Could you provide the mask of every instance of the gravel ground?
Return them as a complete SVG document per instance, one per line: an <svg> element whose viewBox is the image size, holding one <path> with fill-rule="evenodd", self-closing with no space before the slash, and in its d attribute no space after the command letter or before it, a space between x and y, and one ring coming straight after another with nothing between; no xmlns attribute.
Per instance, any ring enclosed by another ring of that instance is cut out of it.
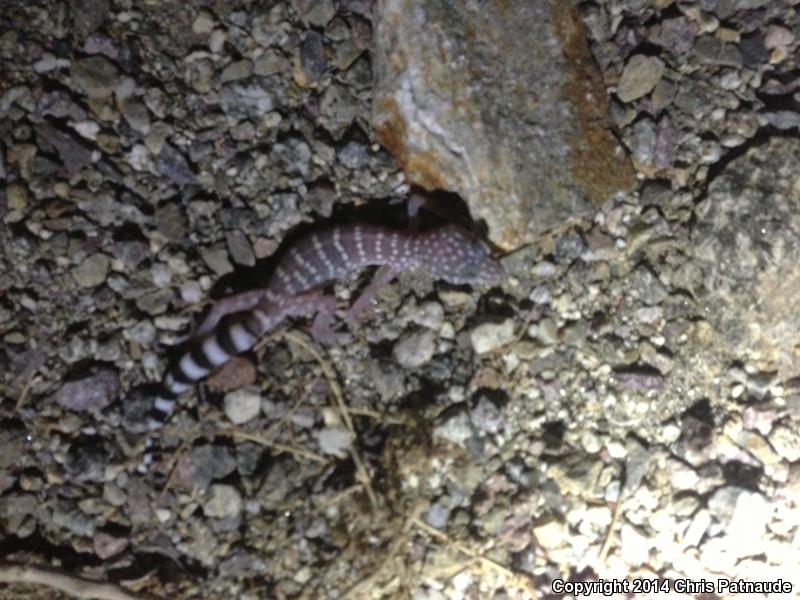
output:
<svg viewBox="0 0 800 600"><path fill-rule="evenodd" d="M800 16L793 3L740 0L586 2L581 6L593 53L611 97L611 117L637 171L637 189L609 200L593 214L502 257L509 279L493 289L448 286L411 272L382 292L375 316L355 333L342 328L338 345L321 348L298 327L270 334L255 354L235 359L182 401L169 425L154 438L155 465L141 473L147 398L131 391L160 379L171 353L209 300L253 286L286 236L305 225L372 212L399 223L408 184L371 129L371 0L295 0L286 3L113 1L43 3L4 1L0 10L0 448L0 582L9 572L3 563L56 568L94 580L118 583L141 598L560 598L555 581L667 580L671 598L733 595L704 581L788 582L800 591L800 329L794 311L800 290L800 111ZM17 583L0 590L0 598L66 598L45 588ZM335 285L342 308L357 288L353 283Z"/></svg>

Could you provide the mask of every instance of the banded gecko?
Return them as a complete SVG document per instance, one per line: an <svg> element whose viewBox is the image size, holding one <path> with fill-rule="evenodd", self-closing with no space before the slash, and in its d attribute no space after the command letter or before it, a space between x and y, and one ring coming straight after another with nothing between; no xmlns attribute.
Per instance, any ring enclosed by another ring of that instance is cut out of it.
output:
<svg viewBox="0 0 800 600"><path fill-rule="evenodd" d="M148 425L151 431L160 428L168 418L178 397L233 356L250 350L262 336L279 325L287 317L316 315L311 328L312 337L323 343L330 343L334 338L332 328L336 298L322 293L323 285L346 278L373 264L381 267L372 282L346 312L346 320L352 329L356 326L360 314L369 307L377 291L404 270L421 267L433 276L455 284L498 283L506 274L499 262L491 256L488 246L465 229L454 224L419 233L363 224L336 226L307 236L291 247L279 261L265 287L227 297L218 302L198 327L189 348L167 373L162 382L161 389L154 401Z"/></svg>

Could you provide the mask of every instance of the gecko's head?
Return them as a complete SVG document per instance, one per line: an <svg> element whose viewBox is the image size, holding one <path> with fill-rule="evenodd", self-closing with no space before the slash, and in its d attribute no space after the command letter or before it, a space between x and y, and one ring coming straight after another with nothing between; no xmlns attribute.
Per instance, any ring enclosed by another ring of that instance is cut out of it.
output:
<svg viewBox="0 0 800 600"><path fill-rule="evenodd" d="M490 247L461 226L451 224L429 232L426 236L425 244L427 252L423 266L433 275L454 284L497 284L507 275L499 262L491 256Z"/></svg>

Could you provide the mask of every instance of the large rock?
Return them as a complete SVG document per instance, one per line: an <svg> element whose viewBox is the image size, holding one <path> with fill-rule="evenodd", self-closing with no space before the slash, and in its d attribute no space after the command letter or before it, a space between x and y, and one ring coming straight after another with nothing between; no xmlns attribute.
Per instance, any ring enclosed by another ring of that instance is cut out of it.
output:
<svg viewBox="0 0 800 600"><path fill-rule="evenodd" d="M800 364L800 320L798 314L800 290L800 142L795 139L777 137L731 161L711 184L707 196L697 207L697 220L692 247L699 274L694 278L698 286L691 291L701 303L705 317L713 326L713 343L716 348L757 365L763 371L777 370L782 376L796 375Z"/></svg>
<svg viewBox="0 0 800 600"><path fill-rule="evenodd" d="M379 0L375 10L375 96L372 120L381 142L392 152L411 182L427 189L455 191L467 201L474 217L487 221L493 241L510 249L532 240L540 232L591 210L619 190L628 190L635 184L631 164L610 132L607 94L587 45L584 25L571 3L494 0L479 3L456 0Z"/></svg>

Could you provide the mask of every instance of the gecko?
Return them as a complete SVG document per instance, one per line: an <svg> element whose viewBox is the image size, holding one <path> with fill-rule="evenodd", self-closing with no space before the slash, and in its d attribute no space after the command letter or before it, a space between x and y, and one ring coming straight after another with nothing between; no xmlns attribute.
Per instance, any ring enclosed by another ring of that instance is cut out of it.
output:
<svg viewBox="0 0 800 600"><path fill-rule="evenodd" d="M434 277L455 284L497 284L505 277L505 270L497 259L493 258L487 244L460 225L450 224L422 232L356 223L332 226L299 239L280 259L264 287L229 296L218 301L199 325L184 354L167 370L153 403L148 422L150 431L160 429L170 416L178 397L191 390L193 386L236 355L252 349L265 334L279 326L286 318L315 316L309 332L319 343L330 344L335 340L333 325L336 300L322 291L331 282L346 280L369 266L380 266L373 280L344 314L346 322L354 330L361 315L370 308L377 292L402 272L414 268L422 268Z"/></svg>

